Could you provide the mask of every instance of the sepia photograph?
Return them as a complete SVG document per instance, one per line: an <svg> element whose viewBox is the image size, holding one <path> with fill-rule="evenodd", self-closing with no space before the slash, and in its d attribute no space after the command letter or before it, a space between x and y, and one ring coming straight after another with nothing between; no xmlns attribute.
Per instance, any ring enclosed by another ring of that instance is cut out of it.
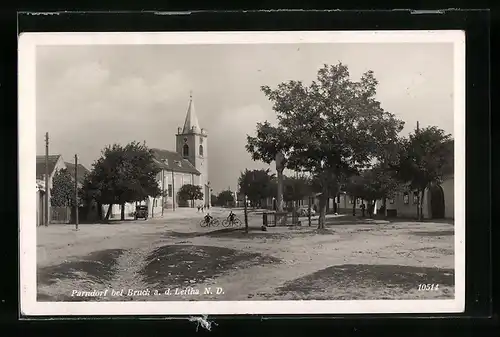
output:
<svg viewBox="0 0 500 337"><path fill-rule="evenodd" d="M462 31L335 31L280 32L84 33L24 33L19 38L19 182L20 204L20 311L27 315L108 315L446 313L464 312L465 292L465 39Z"/></svg>

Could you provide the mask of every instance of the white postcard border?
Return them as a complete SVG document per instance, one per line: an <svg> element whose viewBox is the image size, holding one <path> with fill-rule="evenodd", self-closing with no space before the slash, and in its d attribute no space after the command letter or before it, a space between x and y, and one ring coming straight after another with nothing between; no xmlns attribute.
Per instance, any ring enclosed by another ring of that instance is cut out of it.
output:
<svg viewBox="0 0 500 337"><path fill-rule="evenodd" d="M20 256L20 302L21 314L29 316L50 315L151 315L246 314L358 314L381 313L452 313L463 312L465 307L465 121L465 35L463 31L300 31L296 32L205 32L91 33L24 33L20 35L18 52L19 68L19 111L18 118L19 154ZM455 298L451 300L367 300L345 301L314 300L294 301L223 301L109 302L37 302L36 297L36 197L33 191L36 179L35 165L37 132L36 127L36 47L40 45L109 45L188 44L251 44L278 43L454 43L454 75L455 189Z"/></svg>

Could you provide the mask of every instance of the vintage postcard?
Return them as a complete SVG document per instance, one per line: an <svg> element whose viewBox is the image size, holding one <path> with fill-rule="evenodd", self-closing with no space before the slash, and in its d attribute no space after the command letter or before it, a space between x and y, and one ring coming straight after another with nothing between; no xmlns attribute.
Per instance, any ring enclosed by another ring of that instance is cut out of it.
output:
<svg viewBox="0 0 500 337"><path fill-rule="evenodd" d="M19 37L20 304L22 315L150 315L424 313L458 313L465 308L465 37L462 31L283 32L83 33L25 33Z"/></svg>

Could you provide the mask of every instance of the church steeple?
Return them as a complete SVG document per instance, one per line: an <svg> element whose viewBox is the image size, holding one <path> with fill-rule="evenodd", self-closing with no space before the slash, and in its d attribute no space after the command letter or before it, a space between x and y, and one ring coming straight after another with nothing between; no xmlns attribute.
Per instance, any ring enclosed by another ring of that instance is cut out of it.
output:
<svg viewBox="0 0 500 337"><path fill-rule="evenodd" d="M193 99L192 94L192 90L190 93L190 98L186 116L184 126L182 130L183 135L184 134L195 133L199 133L200 129L198 119L196 115Z"/></svg>

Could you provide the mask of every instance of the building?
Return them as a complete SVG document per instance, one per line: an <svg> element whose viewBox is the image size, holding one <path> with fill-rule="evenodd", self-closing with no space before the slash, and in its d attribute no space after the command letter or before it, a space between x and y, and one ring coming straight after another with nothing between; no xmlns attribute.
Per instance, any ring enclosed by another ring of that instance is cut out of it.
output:
<svg viewBox="0 0 500 337"><path fill-rule="evenodd" d="M148 208L149 217L159 217L166 211L174 211L179 207L191 207L191 203L179 200L177 193L183 185L189 184L201 186L203 194L203 200L198 200L194 202L194 206L203 205L206 207L210 206L210 196L211 192L210 183L208 179L208 150L207 143L208 136L205 129L200 128L194 105L193 99L191 94L183 127L179 127L176 136L176 151L154 148L152 150L157 164L161 170L158 174L157 179L159 186L162 191L162 195L156 198L150 197L145 201L137 204L146 204ZM136 203L129 203L125 205L125 217L132 217L135 210ZM121 214L121 210L120 205L113 205L110 218L120 218ZM109 205L103 205L103 214L107 213Z"/></svg>
<svg viewBox="0 0 500 337"><path fill-rule="evenodd" d="M444 178L442 183L439 185L435 184L425 190L422 202L422 211L424 219L454 219L454 175L450 174ZM407 191L396 194L394 198L387 201L387 206L388 214L392 209L398 216L405 217L417 217L417 206L418 200L416 192L412 191Z"/></svg>
<svg viewBox="0 0 500 337"><path fill-rule="evenodd" d="M37 225L43 225L47 210L48 212L50 222L59 221L57 213L50 203L51 196L50 195L54 177L57 172L62 169L68 169L73 174L76 166L72 163L64 162L64 161L61 155L49 155L47 159L47 164L49 176L48 181L48 189L45 185L46 163L46 155L36 155L36 196ZM82 165L78 163L77 179L79 188L85 178L85 175L90 171ZM45 202L45 194L48 193L48 197L49 203L46 211ZM64 216L65 220L69 219L69 214L68 216Z"/></svg>

